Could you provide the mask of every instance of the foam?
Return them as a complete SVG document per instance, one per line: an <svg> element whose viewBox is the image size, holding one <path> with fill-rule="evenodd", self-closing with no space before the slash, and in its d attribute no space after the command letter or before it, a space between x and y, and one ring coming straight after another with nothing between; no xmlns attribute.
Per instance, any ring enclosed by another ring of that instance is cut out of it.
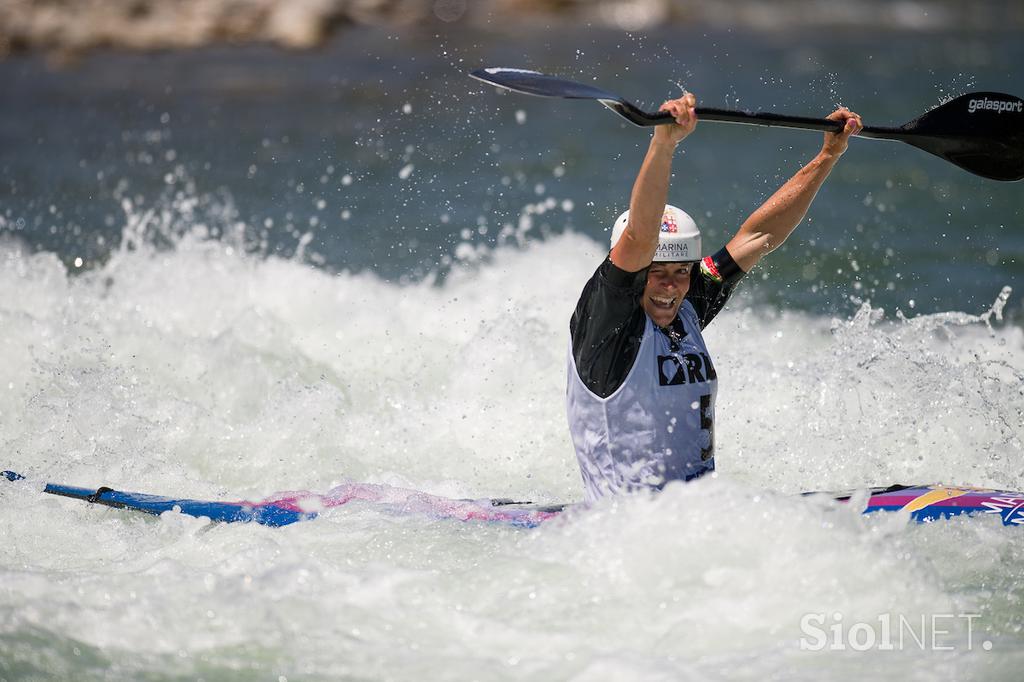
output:
<svg viewBox="0 0 1024 682"><path fill-rule="evenodd" d="M865 517L823 501L788 497L780 492L898 482L945 482L1021 489L1022 330L959 313L893 320L867 305L846 320L772 310L756 303L753 280L706 333L721 381L717 428L718 477L659 494L611 500L530 531L503 526L387 514L359 502L326 511L317 521L283 529L218 525L169 513L157 521L41 495L31 483L0 485L2 621L0 652L19 669L94 678L109 668L122 677L243 675L295 677L574 678L669 679L741 669L761 678L783 669L793 678L819 676L825 658L795 658L802 614L841 612L849 623L887 613L911 616L976 609L984 612L984 635L997 642L988 671L1012 667L1021 647L1013 632L1019 588L1005 578L1021 558L1020 539L982 518L909 529L899 516ZM568 318L583 283L604 254L601 246L575 233L496 249L433 280L393 284L370 273L334 273L187 231L161 248L143 238L93 271L71 277L57 258L7 241L0 249L3 380L0 386L0 435L10 468L51 480L195 497L258 498L279 490L326 491L338 483L387 483L455 497L507 496L569 502L583 497L562 407ZM884 659L890 672L978 672L971 656L909 650ZM824 667L837 677L858 675L861 660L837 654ZM978 595L978 582L1003 585L998 594ZM943 639L962 644L961 629Z"/></svg>

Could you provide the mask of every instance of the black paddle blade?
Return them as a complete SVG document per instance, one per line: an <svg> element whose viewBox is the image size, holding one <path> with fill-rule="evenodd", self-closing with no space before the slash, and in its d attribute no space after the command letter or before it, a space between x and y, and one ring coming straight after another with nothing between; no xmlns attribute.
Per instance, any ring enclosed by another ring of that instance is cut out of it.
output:
<svg viewBox="0 0 1024 682"><path fill-rule="evenodd" d="M672 122L672 116L665 112L646 112L617 95L596 87L560 78L529 70L509 68L486 68L471 72L469 76L486 83L524 94L547 97L596 100L635 125L642 126L652 126Z"/></svg>
<svg viewBox="0 0 1024 682"><path fill-rule="evenodd" d="M994 180L1013 181L1024 179L1024 100L1013 95L991 92L977 92L963 95L935 108L898 129L905 134L898 139L942 158L972 173Z"/></svg>
<svg viewBox="0 0 1024 682"><path fill-rule="evenodd" d="M619 102L620 97L599 88L529 70L509 68L486 68L471 72L470 76L487 83L518 92L537 96L596 100L607 99Z"/></svg>

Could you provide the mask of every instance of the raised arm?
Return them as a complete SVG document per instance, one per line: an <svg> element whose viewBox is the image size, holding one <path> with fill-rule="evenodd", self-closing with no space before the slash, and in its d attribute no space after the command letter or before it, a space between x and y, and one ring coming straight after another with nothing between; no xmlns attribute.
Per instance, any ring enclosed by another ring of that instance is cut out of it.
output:
<svg viewBox="0 0 1024 682"><path fill-rule="evenodd" d="M816 157L802 168L754 212L750 215L727 245L727 249L734 260L744 272L749 272L763 256L779 247L802 220L817 192L827 178L840 156L846 151L849 138L859 132L863 126L859 115L843 107L829 115L829 119L846 122L843 131L838 133L826 133L823 147Z"/></svg>
<svg viewBox="0 0 1024 682"><path fill-rule="evenodd" d="M660 107L660 111L670 111L676 119L675 123L656 126L650 145L633 187L629 209L629 223L624 233L611 252L611 260L617 267L629 272L637 272L650 265L658 245L661 223L667 201L672 161L676 146L695 129L697 119L695 111L696 101L693 93L687 93L683 97L666 102Z"/></svg>

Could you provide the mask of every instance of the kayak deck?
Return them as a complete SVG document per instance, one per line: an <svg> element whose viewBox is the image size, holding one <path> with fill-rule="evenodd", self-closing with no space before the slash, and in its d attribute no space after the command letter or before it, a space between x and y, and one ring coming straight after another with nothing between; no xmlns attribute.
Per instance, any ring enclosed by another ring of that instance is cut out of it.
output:
<svg viewBox="0 0 1024 682"><path fill-rule="evenodd" d="M277 527L317 518L318 512L355 501L370 502L402 514L419 514L439 518L501 522L523 527L534 527L558 515L571 505L521 502L505 498L453 499L412 490L377 484L343 484L324 494L305 492L281 492L261 501L209 501L153 495L101 487L96 489L49 483L44 488L45 493L77 499L96 504L157 515L171 511L224 523L250 522ZM1024 493L989 489L938 485L894 486L870 489L864 513L883 511L906 511L914 522L925 523L966 514L998 515L1005 526L1024 526ZM842 502L848 502L855 492L843 493L803 493L807 495L821 494ZM3 471L0 475L11 481L22 480L23 476L11 471Z"/></svg>

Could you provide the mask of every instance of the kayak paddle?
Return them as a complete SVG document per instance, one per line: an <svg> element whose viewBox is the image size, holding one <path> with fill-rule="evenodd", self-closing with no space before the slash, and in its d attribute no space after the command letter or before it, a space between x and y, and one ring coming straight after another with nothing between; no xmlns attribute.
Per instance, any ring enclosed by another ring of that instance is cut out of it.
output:
<svg viewBox="0 0 1024 682"><path fill-rule="evenodd" d="M868 138L901 141L944 159L971 173L994 180L1013 181L1024 179L1024 100L1012 95L993 92L974 92L959 96L932 109L900 127L864 127L859 136ZM671 123L674 118L667 112L646 112L619 96L596 87L528 70L507 68L487 68L473 71L470 76L486 83L517 92L546 97L596 100L635 125L648 126ZM839 132L843 124L825 119L704 107L697 107L696 112L700 120L764 126Z"/></svg>

